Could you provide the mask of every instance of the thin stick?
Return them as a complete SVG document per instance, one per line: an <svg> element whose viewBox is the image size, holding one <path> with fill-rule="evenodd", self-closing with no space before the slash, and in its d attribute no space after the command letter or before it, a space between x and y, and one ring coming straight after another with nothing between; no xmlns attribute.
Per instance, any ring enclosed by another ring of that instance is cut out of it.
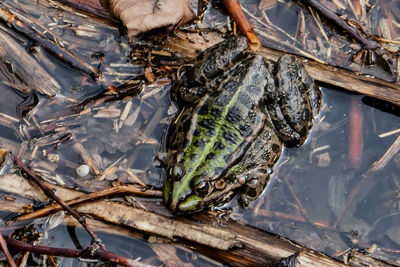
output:
<svg viewBox="0 0 400 267"><path fill-rule="evenodd" d="M224 3L230 14L234 20L237 24L241 32L246 36L249 41L249 45L252 50L257 50L259 49L261 45L260 41L257 36L244 13L242 9L238 0L224 0Z"/></svg>
<svg viewBox="0 0 400 267"><path fill-rule="evenodd" d="M0 246L7 259L8 262L11 267L15 267L17 266L12 257L7 247L7 245L4 239L2 234L0 234Z"/></svg>
<svg viewBox="0 0 400 267"><path fill-rule="evenodd" d="M82 225L92 238L94 242L98 243L99 247L105 250L105 246L101 242L101 241L97 236L90 228L87 224L85 218L72 209L62 200L57 196L55 194L41 179L41 178L34 173L16 156L14 156L14 160L18 166L20 166L29 177L43 190L46 195L52 199L53 199L63 207L63 209L67 211Z"/></svg>
<svg viewBox="0 0 400 267"><path fill-rule="evenodd" d="M35 253L55 256L75 258L81 258L98 259L106 262L110 262L125 266L131 266L140 267L149 266L125 257L119 256L100 248L94 250L90 247L84 249L78 250L63 248L57 248L41 246L34 245L17 240L13 238L3 236L6 240L8 245L14 249L20 251L27 251Z"/></svg>
<svg viewBox="0 0 400 267"><path fill-rule="evenodd" d="M63 48L52 40L46 38L49 37L44 34L47 30L43 29L42 34L39 34L35 31L30 28L21 20L16 16L8 11L0 7L0 18L9 25L11 25L14 29L28 37L38 43L48 51L53 54L58 58L66 62L71 65L71 66L88 74L95 79L100 76L100 72L73 54L69 51ZM41 27L31 22L37 28L41 28Z"/></svg>
<svg viewBox="0 0 400 267"><path fill-rule="evenodd" d="M311 7L324 16L332 22L341 28L346 31L356 40L365 46L365 48L370 49L374 49L379 48L379 44L361 35L355 28L351 26L339 17L338 15L327 8L318 1L312 0L303 0L299 1L304 3L303 4L311 6Z"/></svg>
<svg viewBox="0 0 400 267"><path fill-rule="evenodd" d="M109 188L96 192L84 195L71 200L65 202L68 206L72 206L84 203L85 202L94 200L99 199L113 195L120 194L130 194L142 196L153 197L162 197L162 192L158 190L146 189L144 187L136 185L120 185L113 187ZM58 204L55 204L48 206L30 213L20 216L16 219L19 221L26 220L46 216L53 213L60 211L62 208L62 206Z"/></svg>

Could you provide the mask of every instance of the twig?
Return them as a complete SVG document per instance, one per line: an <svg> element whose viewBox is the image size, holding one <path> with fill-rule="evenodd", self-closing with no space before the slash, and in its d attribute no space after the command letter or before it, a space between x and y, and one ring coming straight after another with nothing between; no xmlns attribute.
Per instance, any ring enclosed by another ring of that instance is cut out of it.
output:
<svg viewBox="0 0 400 267"><path fill-rule="evenodd" d="M72 149L81 156L81 157L85 163L89 166L92 173L96 176L100 174L101 172L95 163L92 159L92 158L81 143L77 141L72 145Z"/></svg>
<svg viewBox="0 0 400 267"><path fill-rule="evenodd" d="M39 177L35 174L16 156L14 156L14 160L18 166L20 166L29 177L43 190L46 195L52 199L53 199L62 206L64 210L68 211L83 227L89 234L92 238L94 242L99 243L97 244L101 247L100 248L105 250L105 246L101 243L101 241L97 236L90 228L87 224L85 218L72 209L61 199L57 196L55 194Z"/></svg>
<svg viewBox="0 0 400 267"><path fill-rule="evenodd" d="M309 8L311 15L313 18L319 29L321 34L328 43L329 41L329 39L323 28L321 24L320 19L318 15L318 13L313 12L312 8L310 6Z"/></svg>
<svg viewBox="0 0 400 267"><path fill-rule="evenodd" d="M241 32L246 36L249 41L249 45L251 49L256 50L260 48L261 44L253 29L245 15L242 9L238 0L224 0L224 3L230 14L234 20L237 24Z"/></svg>
<svg viewBox="0 0 400 267"><path fill-rule="evenodd" d="M327 8L318 1L312 0L299 0L304 4L310 6L314 9L319 13L326 17L327 19L349 33L352 37L363 45L364 45L366 49L371 49L371 50L381 47L377 43L361 35L355 28L351 26L339 17L338 15Z"/></svg>
<svg viewBox="0 0 400 267"><path fill-rule="evenodd" d="M34 245L17 240L13 238L3 236L6 240L8 245L14 249L20 251L27 251L35 253L55 256L75 258L82 258L97 259L121 265L128 266L132 266L139 267L150 266L125 257L122 257L100 248L93 250L91 246L85 249L78 250L63 248L57 248L41 246Z"/></svg>
<svg viewBox="0 0 400 267"><path fill-rule="evenodd" d="M299 42L282 29L276 26L276 25L265 23L246 9L246 8L242 7L242 10L251 18L259 23L264 27L268 29L271 29L271 31L277 31L286 36L292 42L283 41L275 36L271 33L265 32L264 28L260 29L256 27L255 26L254 30L259 36L263 36L269 39L278 44L293 50L297 52L298 54L311 59L322 64L326 64L324 61L303 50L300 49L295 45L292 43L297 43ZM265 13L263 11L262 15L264 19L268 22L269 20Z"/></svg>
<svg viewBox="0 0 400 267"><path fill-rule="evenodd" d="M38 35L38 32L31 29L21 20L16 16L8 11L0 7L0 18L9 25L11 25L14 29L32 39L58 58L66 62L71 65L71 66L88 74L95 79L100 76L100 72L73 54L69 51L63 48L54 41L47 38L45 34L48 31L44 29L37 25L32 22L32 25L36 28L42 29L42 33Z"/></svg>
<svg viewBox="0 0 400 267"><path fill-rule="evenodd" d="M13 75L18 77L17 81L21 81L16 84L12 81L11 85L15 88L17 93L21 90L21 95L28 94L26 95L33 96L29 94L32 89L41 94L52 97L58 93L61 88L60 84L40 65L32 57L23 47L5 32L0 29L0 58L2 62L9 62L12 69ZM5 64L0 63L0 68L5 69ZM24 84L28 85L30 86L24 86ZM17 111L21 112L19 108Z"/></svg>
<svg viewBox="0 0 400 267"><path fill-rule="evenodd" d="M142 196L153 197L162 197L162 192L158 190L149 189L145 189L144 187L136 185L120 185L113 187L109 188L96 192L84 195L71 200L65 202L67 205L72 206L80 204L85 202L94 200L118 194L130 194ZM52 213L55 213L63 208L58 204L54 204L50 206L48 206L28 214L23 215L17 218L18 221L27 220L40 217L46 216Z"/></svg>
<svg viewBox="0 0 400 267"><path fill-rule="evenodd" d="M141 81L135 82L137 81L132 81L132 82L122 85L117 88L113 86L106 87L108 88L100 92L83 100L79 103L73 106L72 109L75 112L80 112L96 106L109 101L115 101L123 99L129 96L137 96L143 89L143 84Z"/></svg>
<svg viewBox="0 0 400 267"><path fill-rule="evenodd" d="M15 267L17 266L12 257L7 247L7 245L4 239L2 234L0 234L0 246L3 252L7 259L7 261L11 267Z"/></svg>
<svg viewBox="0 0 400 267"><path fill-rule="evenodd" d="M107 23L111 22L115 24L120 24L120 21L113 17L107 9L100 4L104 1L92 1L72 0L59 0L55 1L58 2L63 5L67 5L73 8L95 16L106 20Z"/></svg>
<svg viewBox="0 0 400 267"><path fill-rule="evenodd" d="M348 155L350 167L355 169L359 169L362 161L363 149L363 114L359 105L359 100L356 98L352 98L351 102L350 125L349 149Z"/></svg>

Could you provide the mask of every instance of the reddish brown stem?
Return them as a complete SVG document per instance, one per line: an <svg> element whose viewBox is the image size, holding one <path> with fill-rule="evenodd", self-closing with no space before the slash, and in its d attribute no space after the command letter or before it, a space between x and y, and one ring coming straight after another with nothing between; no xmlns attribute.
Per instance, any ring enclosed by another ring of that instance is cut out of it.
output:
<svg viewBox="0 0 400 267"><path fill-rule="evenodd" d="M70 213L85 229L89 234L95 242L99 244L100 248L105 250L105 246L102 244L100 239L98 239L97 235L93 232L87 224L85 218L81 216L64 202L64 201L57 196L55 194L41 179L41 178L34 173L16 156L14 156L14 160L18 166L20 166L23 170L28 176L30 178L41 188L48 197L54 200L63 207L63 209Z"/></svg>
<svg viewBox="0 0 400 267"><path fill-rule="evenodd" d="M353 98L351 103L350 126L349 150L349 159L350 167L356 169L360 167L362 161L363 143L363 131L362 133L363 125L363 114L362 114L358 99Z"/></svg>
<svg viewBox="0 0 400 267"><path fill-rule="evenodd" d="M15 267L17 266L14 261L7 247L7 245L2 235L0 233L0 246L6 257L8 262L11 267Z"/></svg>
<svg viewBox="0 0 400 267"><path fill-rule="evenodd" d="M224 0L224 3L231 16L234 20L238 26L241 32L246 36L249 41L250 45L251 50L258 50L261 45L261 44L254 30L250 24L242 9L238 0Z"/></svg>
<svg viewBox="0 0 400 267"><path fill-rule="evenodd" d="M20 251L26 251L40 254L63 257L78 258L96 259L121 265L126 266L135 266L139 267L146 266L143 264L128 258L116 255L110 252L100 248L93 250L89 247L85 249L78 250L63 248L57 248L41 246L34 245L17 240L16 239L4 236L4 238L9 246L14 249Z"/></svg>

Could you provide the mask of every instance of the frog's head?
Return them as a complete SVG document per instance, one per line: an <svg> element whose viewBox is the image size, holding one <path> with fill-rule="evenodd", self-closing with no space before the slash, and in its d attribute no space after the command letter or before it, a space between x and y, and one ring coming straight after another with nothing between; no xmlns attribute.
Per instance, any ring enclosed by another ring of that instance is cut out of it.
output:
<svg viewBox="0 0 400 267"><path fill-rule="evenodd" d="M197 172L185 172L184 167L178 164L169 168L164 184L164 201L171 211L178 214L187 213L193 213L201 211L207 208L228 202L234 193L235 189L241 186L242 184L234 179L227 178L220 175L222 177L211 177L204 173L200 174Z"/></svg>

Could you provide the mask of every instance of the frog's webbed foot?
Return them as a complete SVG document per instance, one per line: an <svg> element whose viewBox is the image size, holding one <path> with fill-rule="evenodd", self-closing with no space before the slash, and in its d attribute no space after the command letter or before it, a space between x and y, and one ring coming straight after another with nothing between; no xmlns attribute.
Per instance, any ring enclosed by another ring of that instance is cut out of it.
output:
<svg viewBox="0 0 400 267"><path fill-rule="evenodd" d="M309 76L302 65L298 62L294 56L286 55L279 59L278 63L275 69L275 86L270 86L267 88L266 101L266 105L270 116L280 138L287 146L292 147L300 146L307 137L313 123L313 118L319 111L320 102L321 96L318 88L314 83L313 79Z"/></svg>

